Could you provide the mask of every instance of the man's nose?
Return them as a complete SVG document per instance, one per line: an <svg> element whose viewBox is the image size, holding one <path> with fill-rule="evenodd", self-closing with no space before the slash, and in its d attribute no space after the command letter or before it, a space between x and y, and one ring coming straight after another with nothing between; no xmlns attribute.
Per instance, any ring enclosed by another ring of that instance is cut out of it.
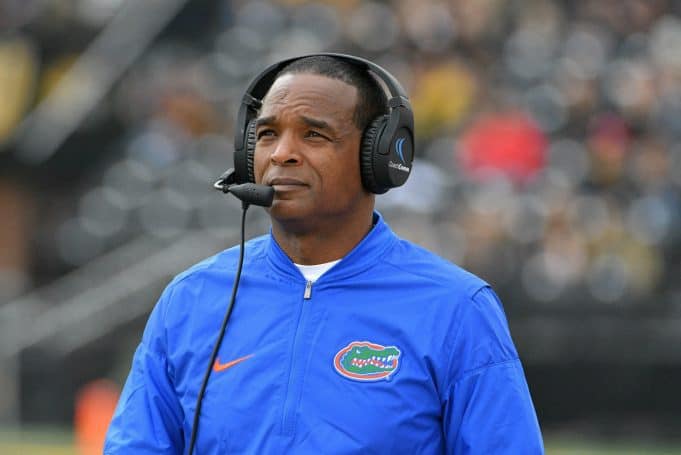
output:
<svg viewBox="0 0 681 455"><path fill-rule="evenodd" d="M273 164L282 165L294 165L300 163L300 156L298 152L298 144L292 134L282 134L276 144L270 155L270 159Z"/></svg>

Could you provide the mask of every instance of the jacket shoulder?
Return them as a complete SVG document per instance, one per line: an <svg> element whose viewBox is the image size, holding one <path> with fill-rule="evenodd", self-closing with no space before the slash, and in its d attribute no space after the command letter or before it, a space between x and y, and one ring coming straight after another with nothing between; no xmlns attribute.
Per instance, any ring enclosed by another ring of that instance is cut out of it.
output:
<svg viewBox="0 0 681 455"><path fill-rule="evenodd" d="M421 279L424 283L429 282L433 285L446 287L454 291L460 292L466 296L470 297L483 287L489 287L488 283L479 277L448 260L418 245L403 239L399 239L387 254L386 263L394 268L399 269L401 273L412 275L416 279Z"/></svg>
<svg viewBox="0 0 681 455"><path fill-rule="evenodd" d="M175 276L169 284L167 288L173 288L185 282L203 278L214 273L234 273L239 260L240 246L235 245L203 260ZM264 254L265 246L267 241L268 235L263 235L250 240L245 243L244 264L256 261Z"/></svg>

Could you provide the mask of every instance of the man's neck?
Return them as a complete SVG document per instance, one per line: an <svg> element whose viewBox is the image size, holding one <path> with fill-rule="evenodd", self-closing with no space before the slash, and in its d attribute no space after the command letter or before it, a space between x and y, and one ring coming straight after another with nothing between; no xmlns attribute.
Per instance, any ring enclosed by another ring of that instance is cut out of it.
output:
<svg viewBox="0 0 681 455"><path fill-rule="evenodd" d="M350 252L363 239L373 226L373 212L366 216L347 223L340 225L332 220L323 225L305 228L282 224L273 219L272 224L273 235L282 249L293 262L302 265L311 265L320 264L340 259Z"/></svg>

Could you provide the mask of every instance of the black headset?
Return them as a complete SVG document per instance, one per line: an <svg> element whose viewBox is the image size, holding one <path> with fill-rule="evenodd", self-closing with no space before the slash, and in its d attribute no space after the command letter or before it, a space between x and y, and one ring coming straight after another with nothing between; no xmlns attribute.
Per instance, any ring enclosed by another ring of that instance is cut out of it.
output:
<svg viewBox="0 0 681 455"><path fill-rule="evenodd" d="M413 114L407 95L398 81L387 71L374 63L355 56L333 53L320 53L306 55L281 61L268 67L252 81L243 97L236 120L234 144L234 166L236 183L254 183L254 155L256 143L255 120L262 105L262 100L282 69L296 60L316 56L327 56L342 60L374 74L380 78L388 88L390 95L388 103L389 113L374 119L363 132L359 156L362 182L365 188L372 193L380 194L405 183L411 171L414 152L414 137Z"/></svg>

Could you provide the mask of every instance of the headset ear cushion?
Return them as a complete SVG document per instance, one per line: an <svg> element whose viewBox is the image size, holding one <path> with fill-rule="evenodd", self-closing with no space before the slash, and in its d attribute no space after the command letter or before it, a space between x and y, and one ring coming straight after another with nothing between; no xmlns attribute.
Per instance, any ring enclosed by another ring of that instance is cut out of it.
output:
<svg viewBox="0 0 681 455"><path fill-rule="evenodd" d="M360 164L362 183L367 190L373 193L380 194L385 193L388 189L380 185L376 178L374 168L374 154L377 153L378 141L382 132L385 128L388 117L388 115L375 118L364 131L360 151Z"/></svg>
<svg viewBox="0 0 681 455"><path fill-rule="evenodd" d="M250 121L247 127L246 132L246 158L247 170L248 182L255 183L254 162L254 156L256 145L257 140L256 133L256 119Z"/></svg>

